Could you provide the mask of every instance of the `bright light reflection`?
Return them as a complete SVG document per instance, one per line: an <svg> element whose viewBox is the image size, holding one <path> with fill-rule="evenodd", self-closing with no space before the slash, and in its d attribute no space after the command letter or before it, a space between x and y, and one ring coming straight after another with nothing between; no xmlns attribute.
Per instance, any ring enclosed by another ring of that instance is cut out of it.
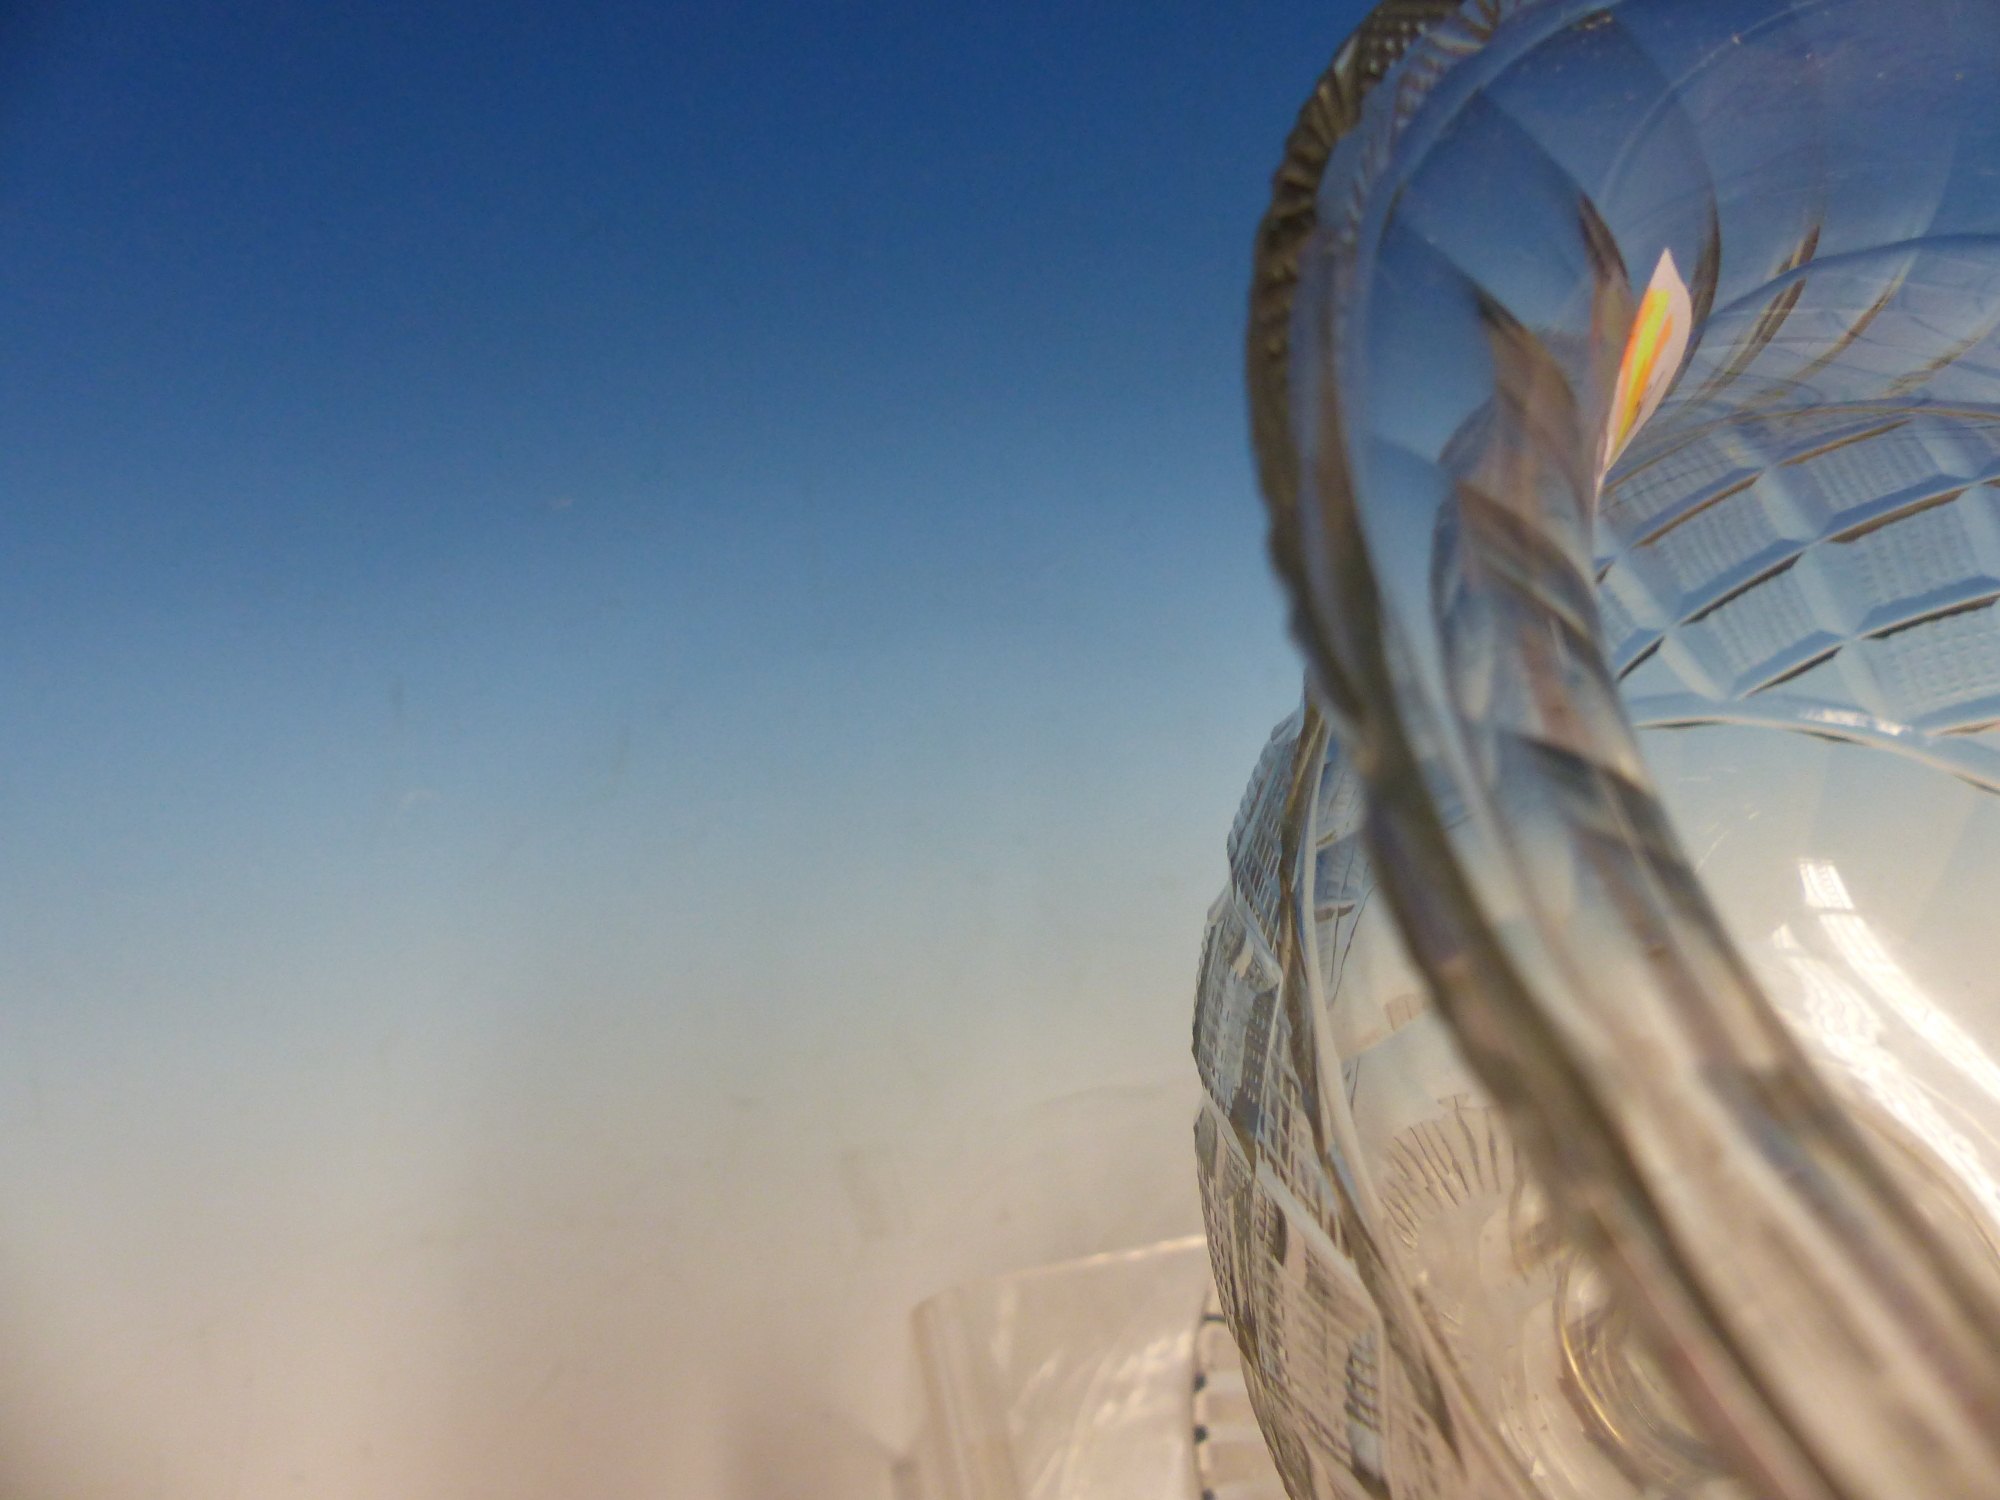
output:
<svg viewBox="0 0 2000 1500"><path fill-rule="evenodd" d="M1807 954L1788 926L1781 926L1772 938L1781 956L1798 977L1805 997L1803 1012L1796 1017L1829 1057L1844 1069L1880 1106L1934 1152L1975 1197L1990 1221L2000 1225L2000 1188L1982 1164L1973 1143L1946 1120L1922 1085L1880 1043L1882 1021L1865 1000L1832 966Z"/></svg>
<svg viewBox="0 0 2000 1500"><path fill-rule="evenodd" d="M1837 869L1829 861L1801 860L1800 869L1808 903L1819 910L1818 921L1827 938L1860 979L1944 1059L1994 1099L2000 1100L2000 1068L1982 1046L1947 1012L1936 1006L1901 968L1866 919L1856 913Z"/></svg>

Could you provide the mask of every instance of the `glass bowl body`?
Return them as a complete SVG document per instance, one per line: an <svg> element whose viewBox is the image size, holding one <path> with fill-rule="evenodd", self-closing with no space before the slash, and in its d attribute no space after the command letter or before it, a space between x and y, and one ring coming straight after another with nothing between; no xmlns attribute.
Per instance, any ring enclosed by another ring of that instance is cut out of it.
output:
<svg viewBox="0 0 2000 1500"><path fill-rule="evenodd" d="M1456 9L1385 6L1346 48L1304 116L1262 240L1252 326L1252 399L1276 556L1312 672L1307 705L1275 735L1247 794L1204 950L1195 1042L1210 1100L1197 1131L1217 1274L1274 1452L1294 1494L1961 1496L2000 1493L2000 668L2000 46L2000 8L1970 0L1501 0Z"/></svg>

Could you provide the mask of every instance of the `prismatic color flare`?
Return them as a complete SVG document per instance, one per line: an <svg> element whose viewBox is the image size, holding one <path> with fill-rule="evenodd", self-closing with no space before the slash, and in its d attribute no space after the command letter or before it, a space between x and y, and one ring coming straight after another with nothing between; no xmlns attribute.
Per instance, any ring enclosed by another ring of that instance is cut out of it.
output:
<svg viewBox="0 0 2000 1500"><path fill-rule="evenodd" d="M1606 429L1602 468L1608 469L1637 430L1659 405L1680 365L1690 332L1691 302L1670 250L1663 250L1644 293L1622 357Z"/></svg>

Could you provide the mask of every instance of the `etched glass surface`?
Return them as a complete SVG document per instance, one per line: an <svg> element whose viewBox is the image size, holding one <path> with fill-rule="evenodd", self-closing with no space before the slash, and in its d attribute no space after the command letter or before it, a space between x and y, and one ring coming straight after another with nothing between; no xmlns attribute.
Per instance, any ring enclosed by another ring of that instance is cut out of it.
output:
<svg viewBox="0 0 2000 1500"><path fill-rule="evenodd" d="M1317 686L1269 745L1247 792L1203 950L1194 1045L1209 1098L1196 1135L1219 1289L1277 1465L1292 1496L1956 1496L2000 1494L2000 544L2000 7L1976 0L1629 0L1615 5L1497 0L1448 15L1405 4L1336 66L1325 133L1340 136L1297 242L1298 286L1276 346L1288 406L1259 425L1275 540Z"/></svg>

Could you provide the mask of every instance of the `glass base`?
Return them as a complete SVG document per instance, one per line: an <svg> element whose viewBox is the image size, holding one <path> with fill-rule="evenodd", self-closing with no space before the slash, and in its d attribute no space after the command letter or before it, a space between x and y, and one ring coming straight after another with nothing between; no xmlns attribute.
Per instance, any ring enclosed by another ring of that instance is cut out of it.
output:
<svg viewBox="0 0 2000 1500"><path fill-rule="evenodd" d="M1194 1237L1032 1270L948 1290L918 1307L914 1324L927 1411L925 1429L904 1475L903 1500L1283 1500L1284 1495L1251 1412L1233 1342L1216 1309L1205 1240Z"/></svg>

